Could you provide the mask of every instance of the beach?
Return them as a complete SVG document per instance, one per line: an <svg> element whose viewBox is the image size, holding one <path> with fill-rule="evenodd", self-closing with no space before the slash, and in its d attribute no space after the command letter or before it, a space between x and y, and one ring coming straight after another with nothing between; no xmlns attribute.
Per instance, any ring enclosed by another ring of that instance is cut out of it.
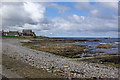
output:
<svg viewBox="0 0 120 80"><path fill-rule="evenodd" d="M5 56L9 57L16 60L22 61L24 63L29 64L29 65L39 69L41 69L45 71L49 74L51 73L56 76L59 76L65 78L118 78L119 76L118 72L118 68L107 66L100 64L88 62L72 60L72 59L66 57L60 56L55 55L47 52L41 52L43 51L34 50L23 46L22 47L20 42L24 40L22 39L3 39L2 42L3 43L2 46L3 47L2 50L2 55Z"/></svg>

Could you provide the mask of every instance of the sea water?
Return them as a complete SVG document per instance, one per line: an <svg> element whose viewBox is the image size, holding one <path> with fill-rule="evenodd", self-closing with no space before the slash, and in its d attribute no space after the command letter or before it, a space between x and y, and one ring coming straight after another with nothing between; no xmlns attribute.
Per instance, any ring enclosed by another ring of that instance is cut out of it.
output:
<svg viewBox="0 0 120 80"><path fill-rule="evenodd" d="M81 42L81 43L80 42L75 42L75 43L54 43L54 44L76 44L76 45L87 45L89 47L90 45L91 47L88 49L92 51L97 51L98 53L95 54L120 54L119 46L120 47L120 38L81 38L81 37L59 37L59 38L63 38L63 39L77 39L77 40L99 40L103 42ZM115 46L116 48L109 48L110 49L96 48L96 46L100 45L100 44L111 44L112 46ZM102 51L103 53L101 53ZM57 38L57 37L56 37ZM87 49L86 49L87 50ZM100 52L100 53L99 53Z"/></svg>

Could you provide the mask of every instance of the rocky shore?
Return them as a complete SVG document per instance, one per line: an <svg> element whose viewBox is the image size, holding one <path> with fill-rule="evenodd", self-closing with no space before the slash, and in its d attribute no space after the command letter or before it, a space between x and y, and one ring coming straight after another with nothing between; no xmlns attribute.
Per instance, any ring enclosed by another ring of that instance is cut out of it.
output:
<svg viewBox="0 0 120 80"><path fill-rule="evenodd" d="M37 68L41 68L49 73L54 73L56 75L62 76L66 78L118 78L119 76L118 72L118 68L112 67L110 67L102 65L95 63L86 62L80 61L73 61L68 58L58 56L45 52L43 52L31 49L21 46L20 45L20 40L18 39L4 39L3 42L2 46L3 48L2 53L7 56L8 55L12 58L19 60L20 60Z"/></svg>
<svg viewBox="0 0 120 80"><path fill-rule="evenodd" d="M118 54L118 47L117 45L113 45L108 43L101 43L100 40L78 40L72 39L74 40L66 39L40 39L38 40L34 39L36 40L22 41L21 40L22 45L29 48L37 50L51 53L57 55L71 58L75 58L88 57L96 56L105 55L114 55Z"/></svg>

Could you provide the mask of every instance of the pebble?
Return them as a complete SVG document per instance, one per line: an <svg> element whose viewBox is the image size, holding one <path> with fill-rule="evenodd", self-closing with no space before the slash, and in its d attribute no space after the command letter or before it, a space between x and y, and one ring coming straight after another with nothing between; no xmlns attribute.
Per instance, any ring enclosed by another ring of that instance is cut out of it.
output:
<svg viewBox="0 0 120 80"><path fill-rule="evenodd" d="M62 58L54 55L39 51L35 50L33 51L27 48L25 48L9 44L10 43L5 43L5 44L10 46L10 48L7 46L4 47L5 50L5 48L11 51L9 51L9 54L7 54L7 51L3 50L5 51L4 53L5 55L9 55L12 59L12 57L22 60L27 63L29 63L29 64L38 68L42 68L43 70L47 70L46 71L51 73L52 72L56 74L60 75L64 77L71 77L69 78L75 77L79 78L90 77L97 78L101 77L99 78L104 78L108 77L110 78L114 78L118 77L117 71L119 71L115 68L113 68L106 66L102 66L98 64L96 64L84 62L81 61L81 62L69 60L66 59L68 58ZM12 51L16 53L12 54Z"/></svg>

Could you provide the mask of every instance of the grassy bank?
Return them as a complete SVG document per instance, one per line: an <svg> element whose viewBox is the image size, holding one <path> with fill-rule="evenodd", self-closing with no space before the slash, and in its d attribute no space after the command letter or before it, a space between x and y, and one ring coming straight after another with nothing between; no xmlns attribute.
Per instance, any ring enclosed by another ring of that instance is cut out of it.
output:
<svg viewBox="0 0 120 80"><path fill-rule="evenodd" d="M20 38L22 37L16 36L2 36L2 38Z"/></svg>
<svg viewBox="0 0 120 80"><path fill-rule="evenodd" d="M49 37L40 36L36 37L31 37L19 36L2 36L3 40L5 38L6 40L6 38L19 39L45 39Z"/></svg>

